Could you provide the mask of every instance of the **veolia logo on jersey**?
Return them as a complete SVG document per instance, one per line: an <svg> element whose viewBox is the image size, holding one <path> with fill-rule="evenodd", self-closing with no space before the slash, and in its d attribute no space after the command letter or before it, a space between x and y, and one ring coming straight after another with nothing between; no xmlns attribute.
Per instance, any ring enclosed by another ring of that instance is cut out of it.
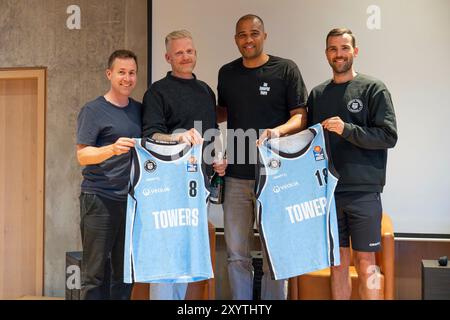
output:
<svg viewBox="0 0 450 320"><path fill-rule="evenodd" d="M158 188L152 188L154 189L145 188L142 190L142 194L146 197L150 196L151 195L161 193L165 193L170 192L171 189L168 187L162 187Z"/></svg>
<svg viewBox="0 0 450 320"><path fill-rule="evenodd" d="M347 104L347 108L350 112L355 113L357 113L361 111L363 108L363 104L361 100L359 99L353 99Z"/></svg>
<svg viewBox="0 0 450 320"><path fill-rule="evenodd" d="M155 171L157 167L156 163L152 160L147 160L144 165L144 169L148 172L153 172Z"/></svg>
<svg viewBox="0 0 450 320"><path fill-rule="evenodd" d="M297 187L300 185L298 181L294 181L281 185L275 185L272 190L273 190L274 193L278 193L285 190L292 188Z"/></svg>

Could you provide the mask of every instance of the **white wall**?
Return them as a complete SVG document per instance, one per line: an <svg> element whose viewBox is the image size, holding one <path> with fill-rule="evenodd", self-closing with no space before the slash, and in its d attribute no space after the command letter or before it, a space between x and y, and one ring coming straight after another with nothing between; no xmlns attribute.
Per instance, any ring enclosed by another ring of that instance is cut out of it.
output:
<svg viewBox="0 0 450 320"><path fill-rule="evenodd" d="M357 71L377 77L385 82L392 94L397 115L399 138L397 146L389 152L387 182L383 195L384 210L392 216L396 233L427 233L450 234L450 171L447 167L450 162L450 154L446 140L447 120L450 115L449 91L450 85L449 39L450 23L450 0L346 0L335 1L321 0L247 0L243 1L197 0L153 0L153 81L162 78L170 68L164 59L164 36L175 29L189 29L193 34L198 52L196 75L215 89L217 85L217 73L220 66L238 57L239 53L233 39L235 23L240 16L251 12L263 18L268 36L265 48L268 53L292 59L298 63L309 90L332 76L324 55L325 37L330 28L346 26L355 33L360 52L355 62ZM369 30L367 23L373 16L366 9L375 4L380 10L380 30ZM222 227L221 211L215 211L215 222Z"/></svg>

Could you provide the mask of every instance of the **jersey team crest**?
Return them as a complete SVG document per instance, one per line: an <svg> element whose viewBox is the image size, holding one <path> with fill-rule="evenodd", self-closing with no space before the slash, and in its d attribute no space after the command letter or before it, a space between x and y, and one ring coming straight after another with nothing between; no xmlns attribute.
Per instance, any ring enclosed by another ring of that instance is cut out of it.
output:
<svg viewBox="0 0 450 320"><path fill-rule="evenodd" d="M152 171L156 170L156 165L155 161L151 160L147 160L144 165L145 170L148 172L154 172Z"/></svg>

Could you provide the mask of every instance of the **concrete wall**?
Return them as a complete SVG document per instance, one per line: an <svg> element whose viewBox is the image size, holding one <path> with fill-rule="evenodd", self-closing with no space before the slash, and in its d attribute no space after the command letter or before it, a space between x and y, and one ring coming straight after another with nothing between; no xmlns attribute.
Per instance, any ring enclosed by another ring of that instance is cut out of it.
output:
<svg viewBox="0 0 450 320"><path fill-rule="evenodd" d="M65 251L81 250L79 227L79 207L78 200L81 170L76 161L75 146L76 118L80 109L86 102L103 94L110 88L104 72L108 56L116 49L125 48L135 51L139 59L139 82L134 97L140 101L146 88L147 50L147 0L0 0L0 67L30 67L43 66L48 68L47 87L46 137L45 220L45 295L54 296L64 296L65 282ZM70 15L66 11L69 5L78 5L81 10L81 30L69 30L66 26L66 21Z"/></svg>

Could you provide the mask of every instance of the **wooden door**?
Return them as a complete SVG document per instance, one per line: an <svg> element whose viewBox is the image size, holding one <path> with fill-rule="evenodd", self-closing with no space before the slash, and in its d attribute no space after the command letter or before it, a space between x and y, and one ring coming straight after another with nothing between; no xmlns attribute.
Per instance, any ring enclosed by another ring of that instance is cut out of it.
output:
<svg viewBox="0 0 450 320"><path fill-rule="evenodd" d="M45 111L45 87L46 69L0 69L0 299L14 299L27 295L43 295L44 227L44 197Z"/></svg>

